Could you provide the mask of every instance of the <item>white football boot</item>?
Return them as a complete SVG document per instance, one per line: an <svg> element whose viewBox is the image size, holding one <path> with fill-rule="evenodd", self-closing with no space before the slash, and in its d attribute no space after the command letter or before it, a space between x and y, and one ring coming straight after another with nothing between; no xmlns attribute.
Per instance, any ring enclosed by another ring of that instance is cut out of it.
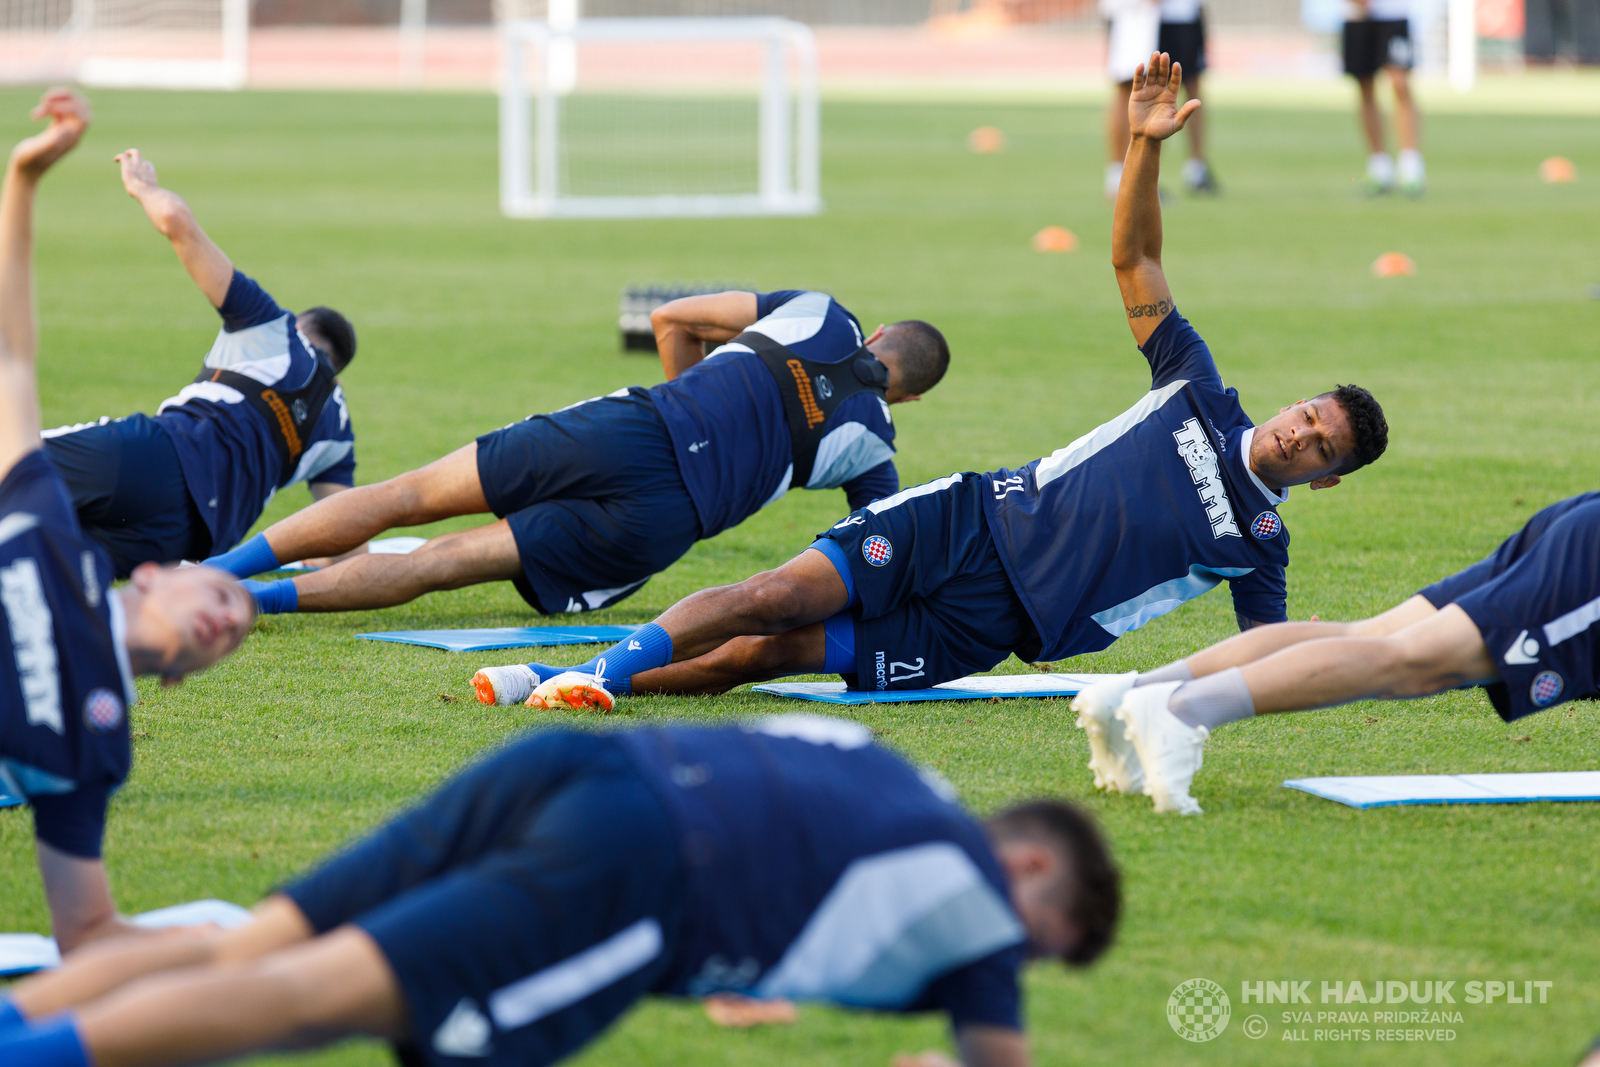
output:
<svg viewBox="0 0 1600 1067"><path fill-rule="evenodd" d="M1094 786L1099 789L1133 795L1144 792L1144 776L1138 755L1126 736L1124 725L1114 717L1115 711L1138 677L1137 671L1102 680L1084 689L1075 697L1070 706L1079 715L1075 724L1086 732L1092 754L1088 766L1094 773Z"/></svg>
<svg viewBox="0 0 1600 1067"><path fill-rule="evenodd" d="M608 714L614 707L614 697L605 687L601 675L575 671L568 671L553 677L535 687L525 702L526 706L550 710L593 710Z"/></svg>
<svg viewBox="0 0 1600 1067"><path fill-rule="evenodd" d="M538 675L526 664L514 664L506 666L482 668L472 677L472 684L480 703L492 705L515 705L525 702L539 683Z"/></svg>
<svg viewBox="0 0 1600 1067"><path fill-rule="evenodd" d="M1194 777L1202 765L1203 749L1210 732L1204 727L1190 727L1179 720L1167 709L1169 698L1181 683L1174 682L1156 684L1132 689L1125 695L1115 712L1115 717L1125 725L1127 738L1137 752L1144 774L1144 792L1154 800L1154 811L1194 815L1202 814L1202 808L1188 792Z"/></svg>

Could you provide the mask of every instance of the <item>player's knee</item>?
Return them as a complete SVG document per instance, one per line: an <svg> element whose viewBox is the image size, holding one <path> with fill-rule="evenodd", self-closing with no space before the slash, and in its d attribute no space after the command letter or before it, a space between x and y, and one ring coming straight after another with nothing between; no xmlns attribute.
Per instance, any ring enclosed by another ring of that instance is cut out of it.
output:
<svg viewBox="0 0 1600 1067"><path fill-rule="evenodd" d="M791 580L774 571L754 576L743 583L747 614L764 629L777 633L791 629L798 624L804 609L804 598Z"/></svg>
<svg viewBox="0 0 1600 1067"><path fill-rule="evenodd" d="M1410 634L1402 633L1385 638L1382 643L1384 647L1382 669L1388 681L1388 697L1400 699L1413 698L1430 695L1440 689L1439 668L1434 650Z"/></svg>

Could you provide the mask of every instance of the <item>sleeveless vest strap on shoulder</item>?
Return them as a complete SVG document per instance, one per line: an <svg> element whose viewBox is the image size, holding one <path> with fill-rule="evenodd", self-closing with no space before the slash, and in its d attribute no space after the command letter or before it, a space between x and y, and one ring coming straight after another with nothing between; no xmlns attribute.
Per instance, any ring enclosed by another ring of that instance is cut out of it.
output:
<svg viewBox="0 0 1600 1067"><path fill-rule="evenodd" d="M292 479L322 411L337 386L332 365L323 355L316 354L316 369L307 384L298 390L282 390L267 386L252 377L231 370L204 368L194 382L215 382L232 388L244 395L246 401L266 422L280 459L280 474L276 485L282 489Z"/></svg>
<svg viewBox="0 0 1600 1067"><path fill-rule="evenodd" d="M827 419L844 401L860 393L871 393L882 399L886 399L888 368L863 346L844 360L828 363L805 359L783 345L756 331L745 331L731 342L748 347L762 359L779 389L791 438L793 470L790 487L805 487L810 480Z"/></svg>

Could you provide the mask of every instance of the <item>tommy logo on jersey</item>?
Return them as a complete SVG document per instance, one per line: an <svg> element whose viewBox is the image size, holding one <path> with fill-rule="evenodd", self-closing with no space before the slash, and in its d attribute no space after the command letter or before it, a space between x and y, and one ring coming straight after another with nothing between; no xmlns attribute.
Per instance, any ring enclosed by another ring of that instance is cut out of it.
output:
<svg viewBox="0 0 1600 1067"><path fill-rule="evenodd" d="M1282 529L1282 522L1275 512L1269 510L1258 515L1251 524L1251 533L1259 539L1269 540L1278 536Z"/></svg>
<svg viewBox="0 0 1600 1067"><path fill-rule="evenodd" d="M1198 419L1190 418L1173 435L1177 443L1178 451L1185 463L1198 490L1215 538L1219 539L1224 536L1242 536L1233 516L1232 508L1221 479L1218 457Z"/></svg>
<svg viewBox="0 0 1600 1067"><path fill-rule="evenodd" d="M880 535L872 535L862 542L862 555L871 566L881 567L887 564L892 557L892 545L888 539Z"/></svg>
<svg viewBox="0 0 1600 1067"><path fill-rule="evenodd" d="M91 730L98 732L107 732L119 726L122 722L124 709L122 700L110 690L105 688L96 688L89 693L84 705L84 721Z"/></svg>

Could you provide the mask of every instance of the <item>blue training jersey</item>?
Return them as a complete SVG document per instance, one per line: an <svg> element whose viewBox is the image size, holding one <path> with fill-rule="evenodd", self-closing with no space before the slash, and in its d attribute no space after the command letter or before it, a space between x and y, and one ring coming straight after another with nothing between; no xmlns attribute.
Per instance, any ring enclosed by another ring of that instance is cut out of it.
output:
<svg viewBox="0 0 1600 1067"><path fill-rule="evenodd" d="M728 990L762 997L819 1000L888 1011L946 1011L955 1026L972 1023L1021 1028L1018 973L1025 956L1025 931L1011 908L1008 885L981 826L958 805L948 784L872 744L869 730L848 720L790 714L727 729L646 728L615 735L663 798L681 829L690 890L688 922L663 992L697 996Z"/></svg>
<svg viewBox="0 0 1600 1067"><path fill-rule="evenodd" d="M681 472L707 538L735 525L792 489L792 441L779 388L761 358L742 344L728 343L669 382L650 390L671 437ZM847 398L827 420L807 489L845 488L851 511L899 490L898 475L892 461L894 430L887 403L868 392ZM786 290L757 295L758 320L750 328L789 348L803 358L826 363L846 361L860 349L864 338L857 318L825 293Z"/></svg>
<svg viewBox="0 0 1600 1067"><path fill-rule="evenodd" d="M213 552L222 552L234 546L253 525L283 480L282 460L273 442L272 429L238 390L219 382L193 382L158 407L156 419L171 437L190 493L211 534ZM303 335L297 329L295 315L283 309L252 279L236 270L220 313L224 324L204 362L205 368L230 370L287 391L303 388L315 372L315 360ZM342 387L336 387L321 413L289 482L330 482L348 486L354 482L354 433Z"/></svg>
<svg viewBox="0 0 1600 1067"><path fill-rule="evenodd" d="M113 568L104 550L83 535L65 485L42 451L33 451L15 464L0 483L0 714L0 804L32 803L37 837L65 853L86 858L99 857L108 798L129 773L132 752L126 711L137 699L125 648L125 626L118 595L112 590Z"/></svg>
<svg viewBox="0 0 1600 1067"><path fill-rule="evenodd" d="M1043 642L1043 661L1104 649L1117 638L1229 580L1237 614L1258 622L1284 621L1289 536L1275 510L1288 496L1272 492L1247 465L1254 426L1239 404L1236 390L1224 386L1208 347L1182 316L1173 310L1141 348L1152 369L1152 391L1127 411L1051 455L1021 467L987 473L986 512L1000 557Z"/></svg>

